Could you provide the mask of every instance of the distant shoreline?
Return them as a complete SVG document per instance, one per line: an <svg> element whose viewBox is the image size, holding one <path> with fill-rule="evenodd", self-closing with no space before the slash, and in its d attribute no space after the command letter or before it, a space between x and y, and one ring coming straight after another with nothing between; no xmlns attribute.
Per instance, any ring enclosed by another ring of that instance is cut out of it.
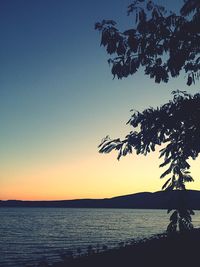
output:
<svg viewBox="0 0 200 267"><path fill-rule="evenodd" d="M102 199L79 199L71 200L37 201L33 201L11 200L0 200L0 208L3 207L53 207L76 208L120 208L143 209L162 209L177 208L180 203L180 195L185 194L187 202L188 208L196 210L200 210L200 191L193 190L181 191L177 191L175 190L170 192L160 191L153 193L147 192L139 193L128 195Z"/></svg>

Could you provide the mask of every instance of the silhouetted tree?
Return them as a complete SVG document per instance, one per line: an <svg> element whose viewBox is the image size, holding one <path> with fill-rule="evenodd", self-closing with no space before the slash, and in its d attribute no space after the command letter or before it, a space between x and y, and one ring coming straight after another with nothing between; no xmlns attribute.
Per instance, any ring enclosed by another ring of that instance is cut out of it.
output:
<svg viewBox="0 0 200 267"><path fill-rule="evenodd" d="M116 24L113 20L104 20L100 23L96 23L95 28L101 31L101 44L105 47L108 54L113 55L108 61L112 66L112 74L120 79L136 73L139 68L143 67L145 74L150 76L150 78L155 78L155 83L168 82L169 76L173 77L177 77L182 69L187 73L188 77L187 84L190 85L196 81L200 76L200 57L198 56L200 52L200 48L199 44L200 40L200 31L199 27L200 23L200 13L199 0L194 0L186 1L181 10L181 16L171 12L168 13L164 7L156 5L151 1L137 0L128 7L128 15L135 11L136 17L135 27L122 32L117 29ZM194 15L189 19L185 17L194 11Z"/></svg>
<svg viewBox="0 0 200 267"><path fill-rule="evenodd" d="M114 77L120 79L134 74L140 69L144 70L144 73L155 79L155 83L165 82L167 83L170 77L178 77L181 70L187 74L187 85L189 86L200 78L200 0L188 0L184 2L179 14L172 12L168 12L164 7L156 5L153 1L135 0L128 8L128 15L134 12L136 19L134 27L122 32L117 29L115 21L109 20L104 20L100 23L96 23L95 28L101 32L101 44L105 47L108 54L113 55L108 61L112 67L111 71ZM126 136L124 140L117 139L111 140L107 136L102 142L99 147L101 153L108 153L113 150L119 151L118 158L125 156L135 150L137 154L142 154L146 155L150 152L155 150L156 145L164 145L160 151L160 155L164 160L160 167L168 166L167 170L161 175L161 178L169 176L162 188L164 190L185 190L185 182L189 182L193 181L189 171L190 165L187 163L189 158L196 159L200 151L200 94L191 95L184 91L173 91L173 99L160 107L156 108L148 108L141 112L134 112L131 118L128 122L134 129ZM193 228L191 216L195 213L187 207L183 200L182 204L172 213L167 230L171 232L176 231L178 225L180 231Z"/></svg>

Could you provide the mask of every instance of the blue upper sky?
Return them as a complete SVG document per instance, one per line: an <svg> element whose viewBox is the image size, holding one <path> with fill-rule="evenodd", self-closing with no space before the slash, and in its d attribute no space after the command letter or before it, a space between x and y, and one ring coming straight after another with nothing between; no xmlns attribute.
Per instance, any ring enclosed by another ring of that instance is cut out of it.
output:
<svg viewBox="0 0 200 267"><path fill-rule="evenodd" d="M171 97L170 92L175 89L185 89L185 82L182 78L165 84L158 85L140 72L134 76L123 80L113 80L107 61L108 57L104 49L100 47L100 34L94 30L94 23L102 19L115 19L123 29L134 22L134 18L126 16L126 8L131 1L125 0L103 0L99 1L91 0L78 0L74 1L68 0L1 0L0 17L0 31L1 35L0 50L0 168L3 172L0 176L0 184L9 181L11 184L12 177L8 178L6 174L8 170L31 165L37 166L38 162L51 164L64 158L68 160L85 158L89 154L94 155L97 151L97 146L103 136L109 134L114 137L121 136L130 129L124 125L129 118L131 107L140 110L146 107L160 105ZM158 1L162 3L169 3L169 1ZM177 6L183 1L176 1Z"/></svg>

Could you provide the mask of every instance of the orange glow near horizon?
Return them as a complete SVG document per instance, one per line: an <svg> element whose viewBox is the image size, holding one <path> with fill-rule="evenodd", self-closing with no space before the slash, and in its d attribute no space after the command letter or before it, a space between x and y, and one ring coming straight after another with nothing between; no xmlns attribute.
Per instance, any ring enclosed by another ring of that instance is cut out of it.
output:
<svg viewBox="0 0 200 267"><path fill-rule="evenodd" d="M63 163L43 166L42 165L36 169L35 167L19 170L21 169L10 171L9 176L6 183L2 183L0 198L2 200L12 199L29 200L60 200L69 199L92 198L107 198L116 196L148 191L149 192L160 191L165 179L160 179L159 177L162 172L158 167L160 160L158 160L158 153L156 152L146 157L133 155L123 158L118 162L113 155L96 155L80 160L74 161L68 164ZM192 174L196 182L188 184L187 188L199 190L200 188L200 181L198 181L198 161L192 163Z"/></svg>

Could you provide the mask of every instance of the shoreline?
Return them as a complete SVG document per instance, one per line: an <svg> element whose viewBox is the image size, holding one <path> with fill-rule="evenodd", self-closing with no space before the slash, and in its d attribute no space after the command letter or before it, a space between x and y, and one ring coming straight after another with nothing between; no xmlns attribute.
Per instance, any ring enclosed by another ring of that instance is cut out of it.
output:
<svg viewBox="0 0 200 267"><path fill-rule="evenodd" d="M200 232L200 228L196 228L186 233L179 233L179 232L169 235L166 234L166 233L154 235L149 238L144 238L135 242L131 244L121 244L121 247L118 247L97 252L91 249L88 253L78 256L69 256L63 257L62 261L50 264L42 262L37 266L44 267L50 266L55 267L108 267L112 266L117 267L121 266L124 267L135 266L139 267L148 266L172 266L170 267L178 266L191 266L191 264L196 264L199 260Z"/></svg>

